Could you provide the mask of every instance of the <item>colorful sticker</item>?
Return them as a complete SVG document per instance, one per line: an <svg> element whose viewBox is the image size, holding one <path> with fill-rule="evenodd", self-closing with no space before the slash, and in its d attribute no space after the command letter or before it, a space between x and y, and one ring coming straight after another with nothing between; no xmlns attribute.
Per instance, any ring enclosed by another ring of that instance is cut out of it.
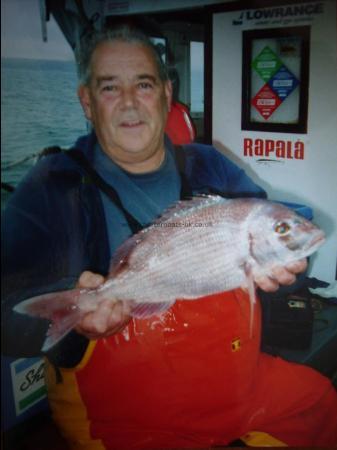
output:
<svg viewBox="0 0 337 450"><path fill-rule="evenodd" d="M273 92L268 84L265 84L255 96L252 100L252 105L257 109L264 119L268 119L278 107L281 103L280 98Z"/></svg>
<svg viewBox="0 0 337 450"><path fill-rule="evenodd" d="M267 46L266 46L253 61L252 65L255 70L266 83L279 69L282 65L282 63L274 52Z"/></svg>
<svg viewBox="0 0 337 450"><path fill-rule="evenodd" d="M283 100L296 88L299 83L298 79L297 79L283 64L274 76L267 82L273 91L277 93L278 97Z"/></svg>
<svg viewBox="0 0 337 450"><path fill-rule="evenodd" d="M40 358L26 358L16 360L10 365L13 389L13 393L15 406L16 415L18 416L41 400L46 397L46 388L44 380L44 360Z"/></svg>
<svg viewBox="0 0 337 450"><path fill-rule="evenodd" d="M241 340L240 338L236 338L232 340L231 344L232 352L237 352L241 350Z"/></svg>
<svg viewBox="0 0 337 450"><path fill-rule="evenodd" d="M299 84L299 80L295 76L282 62L270 47L266 45L251 64L253 68L266 83L259 91L252 100L251 103L262 116L266 121L284 100L294 91Z"/></svg>

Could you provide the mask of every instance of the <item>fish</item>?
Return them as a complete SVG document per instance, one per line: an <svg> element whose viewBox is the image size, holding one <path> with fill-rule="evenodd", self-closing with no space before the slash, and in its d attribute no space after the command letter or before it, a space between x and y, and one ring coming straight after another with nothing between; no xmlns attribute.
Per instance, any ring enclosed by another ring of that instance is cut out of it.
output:
<svg viewBox="0 0 337 450"><path fill-rule="evenodd" d="M113 256L108 275L104 283L96 289L77 288L59 292L46 293L23 301L14 307L15 312L48 319L51 323L41 351L48 351L78 324L86 313L94 311L101 302L108 299L117 299L128 303L131 316L141 318L162 314L178 300L192 300L241 287L248 290L251 309L250 329L252 330L254 305L256 301L254 279L261 276L272 276L272 268L276 265L285 265L311 255L323 244L326 235L319 227L282 204L265 199L251 198L227 199L217 195L201 195L177 202L150 225L125 241Z"/></svg>

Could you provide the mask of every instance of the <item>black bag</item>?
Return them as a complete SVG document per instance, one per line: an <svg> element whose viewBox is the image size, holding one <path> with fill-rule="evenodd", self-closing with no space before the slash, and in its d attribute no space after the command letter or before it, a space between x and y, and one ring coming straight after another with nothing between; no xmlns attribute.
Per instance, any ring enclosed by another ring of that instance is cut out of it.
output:
<svg viewBox="0 0 337 450"><path fill-rule="evenodd" d="M259 295L261 301L262 311L262 343L261 341L262 350L269 353L278 354L277 349L300 350L304 350L310 347L312 340L314 313L310 298L310 293L308 290L306 295L302 292L278 296L261 292Z"/></svg>

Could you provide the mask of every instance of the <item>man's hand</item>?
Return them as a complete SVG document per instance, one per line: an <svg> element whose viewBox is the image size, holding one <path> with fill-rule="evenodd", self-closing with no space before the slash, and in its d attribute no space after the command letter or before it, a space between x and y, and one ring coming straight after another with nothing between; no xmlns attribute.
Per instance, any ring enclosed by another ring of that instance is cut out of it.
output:
<svg viewBox="0 0 337 450"><path fill-rule="evenodd" d="M286 266L275 266L272 270L272 276L266 276L256 277L254 280L258 287L264 291L269 292L274 292L282 285L289 285L293 284L296 280L296 274L298 274L305 271L307 267L307 259L302 259L297 261Z"/></svg>
<svg viewBox="0 0 337 450"><path fill-rule="evenodd" d="M128 306L123 302L114 299L110 299L102 302L95 311L87 313L75 329L78 333L82 334L88 338L94 340L110 336L119 332L127 325L131 318ZM103 276L89 271L86 271L81 274L76 287L81 288L86 288L93 289L99 287L105 281Z"/></svg>

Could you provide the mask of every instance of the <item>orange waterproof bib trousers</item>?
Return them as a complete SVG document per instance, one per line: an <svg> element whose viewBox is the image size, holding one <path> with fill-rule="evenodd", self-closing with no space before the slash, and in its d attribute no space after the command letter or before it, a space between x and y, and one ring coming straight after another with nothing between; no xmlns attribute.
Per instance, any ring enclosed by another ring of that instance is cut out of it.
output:
<svg viewBox="0 0 337 450"><path fill-rule="evenodd" d="M252 336L249 329L250 306L247 294L239 289L193 301L179 301L162 316L141 320L132 320L122 333L91 343L81 364L74 369L61 369L63 383L56 383L54 370L49 366L47 373L50 402L54 418L75 450L106 450L173 448L203 448L226 444L252 431L266 432L291 446L332 446L337 444L337 395L329 380L310 368L287 362L260 352L260 308L258 302L254 308L254 322Z"/></svg>

